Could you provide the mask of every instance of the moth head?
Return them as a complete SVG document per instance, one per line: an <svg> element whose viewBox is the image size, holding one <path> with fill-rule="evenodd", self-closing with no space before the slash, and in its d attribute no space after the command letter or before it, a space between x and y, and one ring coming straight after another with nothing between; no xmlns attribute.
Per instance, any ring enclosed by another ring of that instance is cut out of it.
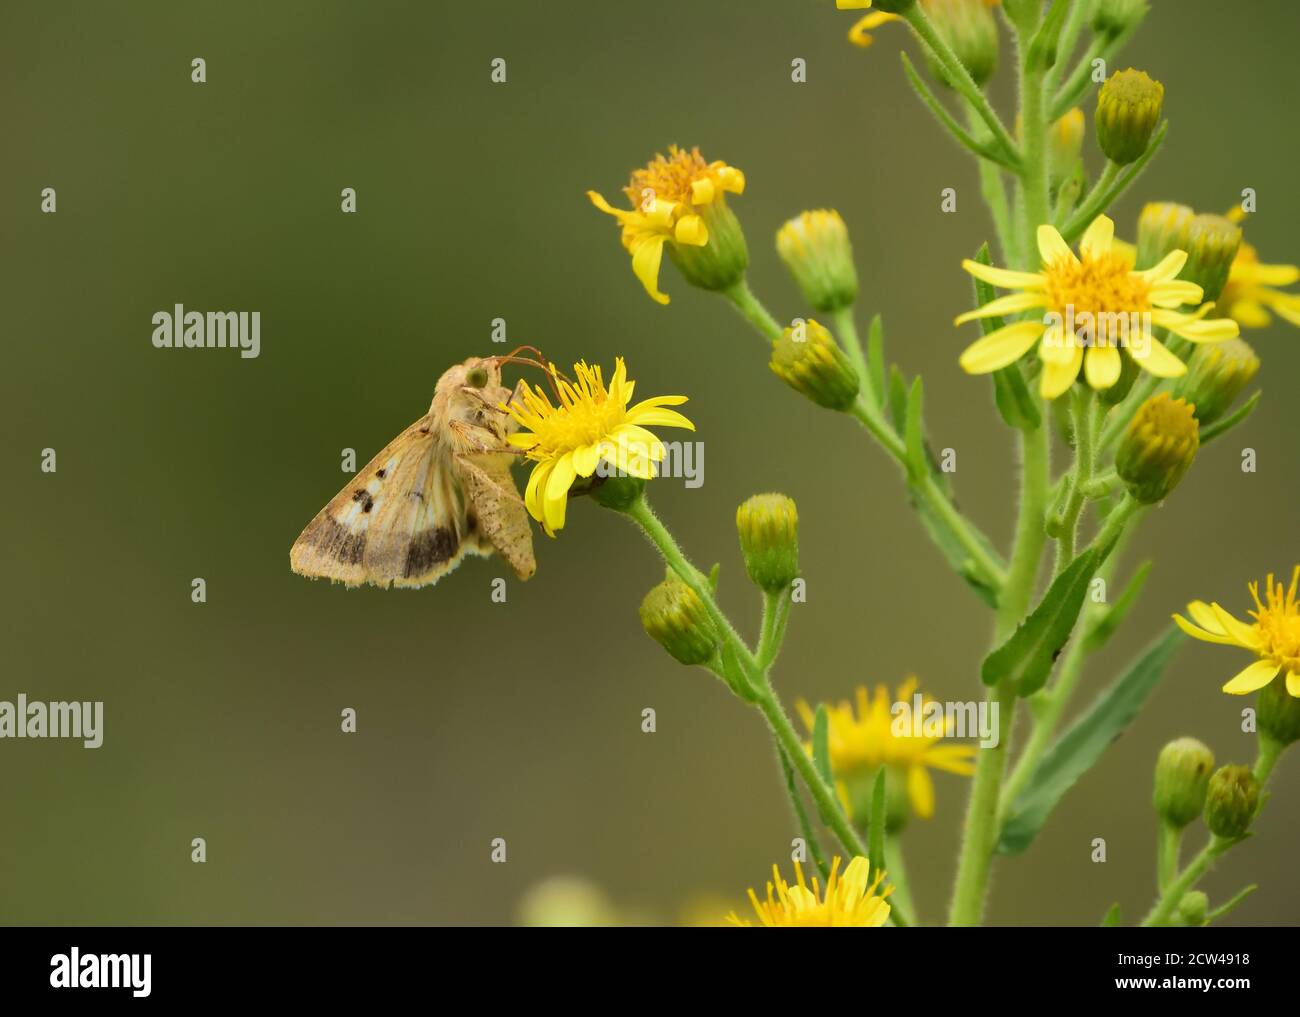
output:
<svg viewBox="0 0 1300 1017"><path fill-rule="evenodd" d="M485 358L471 357L462 363L449 368L438 381L437 388L438 392L457 391L465 388L480 389L493 389L501 386L501 373L500 364L493 358Z"/></svg>

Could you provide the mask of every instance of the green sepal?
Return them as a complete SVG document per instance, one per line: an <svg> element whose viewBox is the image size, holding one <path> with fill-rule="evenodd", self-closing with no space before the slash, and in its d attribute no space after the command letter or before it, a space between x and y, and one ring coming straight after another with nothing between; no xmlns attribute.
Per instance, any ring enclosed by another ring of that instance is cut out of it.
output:
<svg viewBox="0 0 1300 1017"><path fill-rule="evenodd" d="M1002 828L996 851L1002 854L1019 854L1030 845L1064 795L1101 757L1137 714L1160 680L1169 661L1182 639L1180 631L1170 626L1114 683L1101 693L1088 709L1053 745L1043 756L1030 780L1010 807Z"/></svg>

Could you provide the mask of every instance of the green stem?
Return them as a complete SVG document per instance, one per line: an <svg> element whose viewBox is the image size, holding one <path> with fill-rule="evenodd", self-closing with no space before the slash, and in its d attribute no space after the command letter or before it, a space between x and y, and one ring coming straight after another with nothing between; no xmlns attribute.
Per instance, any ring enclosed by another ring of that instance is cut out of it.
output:
<svg viewBox="0 0 1300 1017"><path fill-rule="evenodd" d="M864 393L871 391L871 378L865 352L857 330L852 306L833 311L830 316L833 331L840 341L840 345L846 352L859 378L860 391Z"/></svg>
<svg viewBox="0 0 1300 1017"><path fill-rule="evenodd" d="M943 68L952 87L969 102L989 129L996 143L1014 160L1017 156L1017 146L993 108L949 45L942 39L925 13L920 3L911 6L902 16L909 24L922 43L928 47Z"/></svg>
<svg viewBox="0 0 1300 1017"><path fill-rule="evenodd" d="M1157 837L1157 886L1163 894L1177 877L1179 866L1179 850L1183 830L1166 820L1160 819Z"/></svg>
<svg viewBox="0 0 1300 1017"><path fill-rule="evenodd" d="M848 412L863 425L872 436L897 462L906 467L908 460L908 455L905 444L885 420L878 411L868 404L865 397L861 394Z"/></svg>
<svg viewBox="0 0 1300 1017"><path fill-rule="evenodd" d="M1045 92L1052 95L1066 61L1074 49L1087 15L1093 6L1090 0L1070 0L1072 6L1068 14L1056 47L1056 59L1052 67L1048 69L1045 75Z"/></svg>
<svg viewBox="0 0 1300 1017"><path fill-rule="evenodd" d="M1053 120L1057 119L1078 103L1091 84L1093 62L1104 54L1106 43L1102 36L1094 36L1087 49L1078 61L1066 82L1054 95L1051 112Z"/></svg>
<svg viewBox="0 0 1300 1017"><path fill-rule="evenodd" d="M1094 397L1090 388L1076 389L1071 392L1073 425L1075 440L1075 459L1069 499L1064 509L1054 571L1058 575L1074 558L1079 518L1086 499L1084 488L1091 480L1094 466L1093 440L1098 420L1097 412L1099 401Z"/></svg>
<svg viewBox="0 0 1300 1017"><path fill-rule="evenodd" d="M770 342L774 342L780 339L783 333L782 327L753 293L750 289L746 280L742 278L740 282L721 292L744 318L752 324L760 334Z"/></svg>
<svg viewBox="0 0 1300 1017"><path fill-rule="evenodd" d="M1146 150L1137 160L1120 171L1116 164L1109 162L1093 189L1060 232L1067 243L1073 243L1101 212L1106 210L1138 177L1162 145L1167 133L1168 122L1164 121L1152 138Z"/></svg>
<svg viewBox="0 0 1300 1017"><path fill-rule="evenodd" d="M1005 154L995 145L982 143L962 127L943 105L916 71L905 51L901 56L906 76L914 91L938 122L961 145L973 154L982 162L994 163L1014 172L1019 170L1018 162L1013 156Z"/></svg>
<svg viewBox="0 0 1300 1017"><path fill-rule="evenodd" d="M813 829L795 782L794 770L784 750L778 748L778 756L782 766L787 791L803 837L823 880L829 877L829 868L816 834Z"/></svg>
<svg viewBox="0 0 1300 1017"><path fill-rule="evenodd" d="M788 589L774 592L765 591L762 627L756 658L758 667L765 672L770 668L781 648L790 611L790 595Z"/></svg>
<svg viewBox="0 0 1300 1017"><path fill-rule="evenodd" d="M1003 263L1019 265L1018 239L1014 229L1002 175L998 167L982 159L978 164L982 195L992 217ZM974 108L968 105L968 117L973 131L982 130L982 125Z"/></svg>
<svg viewBox="0 0 1300 1017"><path fill-rule="evenodd" d="M886 833L885 849L887 879L894 889L891 899L891 903L901 907L910 920L910 924L915 924L919 921L910 890L910 886L905 869L901 836Z"/></svg>
<svg viewBox="0 0 1300 1017"><path fill-rule="evenodd" d="M1043 72L1029 65L1029 46L1022 44L1020 80L1020 100L1022 131L1024 136L1022 163L1022 188L1024 203L1026 235L1022 255L1026 259L1033 259L1037 253L1037 231L1039 226L1050 223L1050 213L1046 145L1047 123L1044 115Z"/></svg>

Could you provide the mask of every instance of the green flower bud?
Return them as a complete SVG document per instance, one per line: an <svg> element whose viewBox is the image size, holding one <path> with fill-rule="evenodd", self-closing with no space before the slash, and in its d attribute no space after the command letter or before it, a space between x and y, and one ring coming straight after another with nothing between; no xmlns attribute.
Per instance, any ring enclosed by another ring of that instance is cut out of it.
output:
<svg viewBox="0 0 1300 1017"><path fill-rule="evenodd" d="M1162 501L1178 484L1194 460L1199 444L1199 428L1191 407L1185 400L1172 398L1166 391L1146 400L1139 408L1125 431L1116 455L1116 471L1128 487L1130 494L1142 504L1153 504Z"/></svg>
<svg viewBox="0 0 1300 1017"><path fill-rule="evenodd" d="M1172 250L1187 250L1189 245L1188 235L1195 213L1190 207L1176 203L1161 202L1147 204L1140 214L1138 224L1137 251L1135 267L1141 271L1155 266Z"/></svg>
<svg viewBox="0 0 1300 1017"><path fill-rule="evenodd" d="M1048 157L1051 179L1054 186L1058 186L1073 173L1080 160L1085 127L1085 118L1082 109L1074 107L1056 121L1052 126L1048 135Z"/></svg>
<svg viewBox="0 0 1300 1017"><path fill-rule="evenodd" d="M1210 779L1204 812L1205 823L1212 833L1221 838L1230 839L1240 838L1249 830L1258 808L1260 790L1258 782L1249 768L1239 765L1227 765L1216 771Z"/></svg>
<svg viewBox="0 0 1300 1017"><path fill-rule="evenodd" d="M1097 34L1113 38L1119 36L1138 24L1145 16L1148 10L1147 0L1098 0L1092 16L1092 28Z"/></svg>
<svg viewBox="0 0 1300 1017"><path fill-rule="evenodd" d="M665 580L650 590L642 601L639 611L642 628L675 659L688 666L706 663L713 658L718 642L716 631L703 603L694 591L670 571Z"/></svg>
<svg viewBox="0 0 1300 1017"><path fill-rule="evenodd" d="M1287 690L1285 680L1280 676L1260 690L1256 704L1258 729L1261 737L1266 737L1284 747L1300 740L1300 697L1292 696Z"/></svg>
<svg viewBox="0 0 1300 1017"><path fill-rule="evenodd" d="M597 477L589 490L590 495L595 502L604 507L618 511L625 511L641 497L645 487L645 480L634 476L613 475L603 478Z"/></svg>
<svg viewBox="0 0 1300 1017"><path fill-rule="evenodd" d="M1160 751L1155 768L1153 803L1160 817L1180 830L1200 816L1205 802L1209 780L1214 766L1214 756L1209 748L1195 738L1183 737L1169 743Z"/></svg>
<svg viewBox="0 0 1300 1017"><path fill-rule="evenodd" d="M1204 891L1195 890L1185 893L1178 905L1178 915L1182 923L1190 927L1202 927L1206 925L1209 905L1208 895Z"/></svg>
<svg viewBox="0 0 1300 1017"><path fill-rule="evenodd" d="M702 246L674 243L664 244L668 255L688 283L706 290L719 291L731 288L744 278L748 263L746 240L738 219L724 201L715 200L697 210L708 232L708 242Z"/></svg>
<svg viewBox="0 0 1300 1017"><path fill-rule="evenodd" d="M999 37L996 21L988 4L983 0L928 0L924 9L939 36L947 43L975 83L981 86L987 82L996 71L999 53ZM927 61L935 78L943 84L952 87L947 74L927 50ZM876 8L885 9L877 2Z"/></svg>
<svg viewBox="0 0 1300 1017"><path fill-rule="evenodd" d="M795 502L783 494L772 493L752 496L738 507L736 515L737 528L746 569L752 581L763 590L774 593L786 590L798 575L798 520Z"/></svg>
<svg viewBox="0 0 1300 1017"><path fill-rule="evenodd" d="M1225 414L1259 370L1260 362L1253 350L1243 339L1235 338L1218 343L1198 345L1188 361L1188 373L1177 383L1176 394L1191 404L1200 426L1206 426Z"/></svg>
<svg viewBox="0 0 1300 1017"><path fill-rule="evenodd" d="M906 770L900 767L888 766L885 772L885 829L890 835L901 833L906 826L911 815L911 806L906 784ZM860 825L864 825L871 815L874 786L878 768L862 768L846 776L843 781L848 800L849 816Z"/></svg>
<svg viewBox="0 0 1300 1017"><path fill-rule="evenodd" d="M857 297L858 283L847 229L838 212L831 210L804 211L784 224L777 233L776 244L779 255L810 305L820 312L832 312L851 306Z"/></svg>
<svg viewBox="0 0 1300 1017"><path fill-rule="evenodd" d="M1101 88L1096 111L1097 142L1108 159L1119 165L1131 164L1144 154L1161 116L1164 87L1145 73L1131 69L1114 73Z"/></svg>
<svg viewBox="0 0 1300 1017"><path fill-rule="evenodd" d="M1178 278L1198 284L1203 288L1203 301L1216 301L1222 292L1242 240L1242 232L1239 226L1219 215L1201 214L1194 218L1188 228L1187 247L1188 261Z"/></svg>
<svg viewBox="0 0 1300 1017"><path fill-rule="evenodd" d="M827 329L812 319L784 329L782 338L773 344L769 366L773 372L790 386L820 406L835 410L847 410L856 399L859 388L859 379L852 365Z"/></svg>

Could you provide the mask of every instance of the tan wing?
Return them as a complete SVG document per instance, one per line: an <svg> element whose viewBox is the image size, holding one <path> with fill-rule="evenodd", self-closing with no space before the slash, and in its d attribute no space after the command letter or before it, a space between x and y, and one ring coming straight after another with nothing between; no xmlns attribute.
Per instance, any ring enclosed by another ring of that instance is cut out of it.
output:
<svg viewBox="0 0 1300 1017"><path fill-rule="evenodd" d="M509 453L459 454L455 456L456 467L472 513L472 523L490 545L489 549L495 549L514 570L519 579L526 580L534 574L536 567L528 514L510 473L510 464L515 457Z"/></svg>
<svg viewBox="0 0 1300 1017"><path fill-rule="evenodd" d="M311 577L327 578L352 586L368 583L380 586L418 587L430 584L455 567L467 550L479 551L466 511L466 502L451 461L451 451L439 437L428 416L410 426L364 467L354 479L321 510L294 543L290 555L292 571Z"/></svg>

